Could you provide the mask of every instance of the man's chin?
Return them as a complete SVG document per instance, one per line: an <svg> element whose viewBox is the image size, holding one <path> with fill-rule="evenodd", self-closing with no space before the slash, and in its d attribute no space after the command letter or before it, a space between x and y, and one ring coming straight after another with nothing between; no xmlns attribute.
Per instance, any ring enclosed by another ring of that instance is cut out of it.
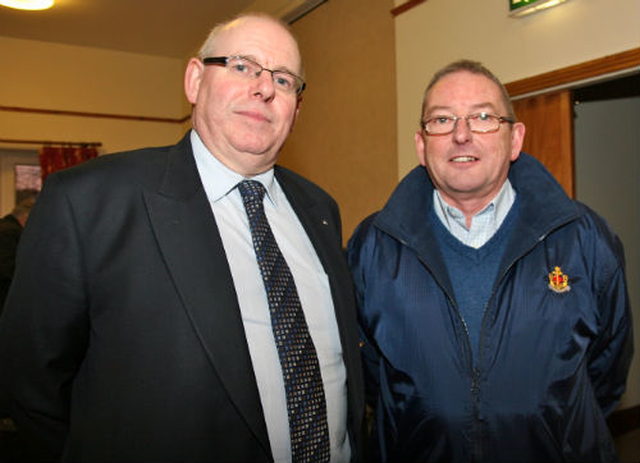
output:
<svg viewBox="0 0 640 463"><path fill-rule="evenodd" d="M246 150L241 153L241 154L238 160L238 165L242 170L242 174L251 176L260 174L265 172L272 168L275 164L277 159L277 154L270 151Z"/></svg>

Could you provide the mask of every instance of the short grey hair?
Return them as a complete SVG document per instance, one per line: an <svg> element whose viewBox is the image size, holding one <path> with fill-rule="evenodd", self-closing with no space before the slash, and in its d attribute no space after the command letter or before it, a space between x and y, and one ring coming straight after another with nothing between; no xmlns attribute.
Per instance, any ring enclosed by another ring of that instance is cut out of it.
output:
<svg viewBox="0 0 640 463"><path fill-rule="evenodd" d="M485 76L497 85L500 90L502 99L507 111L508 117L516 121L515 111L509 95L506 89L500 80L487 68L481 62L466 59L462 59L451 63L436 72L427 86L423 96L421 119L424 117L428 96L430 91L436 83L446 76L457 72L464 71Z"/></svg>

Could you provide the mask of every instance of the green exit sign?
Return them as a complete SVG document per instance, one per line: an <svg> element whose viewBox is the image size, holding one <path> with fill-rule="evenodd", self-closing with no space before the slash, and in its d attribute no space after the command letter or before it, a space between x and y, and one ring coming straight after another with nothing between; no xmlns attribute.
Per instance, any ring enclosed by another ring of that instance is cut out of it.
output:
<svg viewBox="0 0 640 463"><path fill-rule="evenodd" d="M562 4L568 0L509 0L510 16L515 17L520 17L539 11Z"/></svg>
<svg viewBox="0 0 640 463"><path fill-rule="evenodd" d="M512 12L524 7L530 6L532 4L537 3L541 0L509 0L510 11Z"/></svg>

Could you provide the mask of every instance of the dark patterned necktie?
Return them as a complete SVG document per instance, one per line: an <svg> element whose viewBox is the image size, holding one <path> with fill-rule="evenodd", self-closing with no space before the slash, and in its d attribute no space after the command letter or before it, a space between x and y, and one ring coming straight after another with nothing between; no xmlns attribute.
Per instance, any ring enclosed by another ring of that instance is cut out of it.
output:
<svg viewBox="0 0 640 463"><path fill-rule="evenodd" d="M248 218L255 252L267 295L271 321L280 362L284 378L293 462L328 462L330 457L329 439L324 390L316 351L308 329L292 274L276 242L264 211L263 200L265 193L265 187L260 182L247 180L238 184Z"/></svg>

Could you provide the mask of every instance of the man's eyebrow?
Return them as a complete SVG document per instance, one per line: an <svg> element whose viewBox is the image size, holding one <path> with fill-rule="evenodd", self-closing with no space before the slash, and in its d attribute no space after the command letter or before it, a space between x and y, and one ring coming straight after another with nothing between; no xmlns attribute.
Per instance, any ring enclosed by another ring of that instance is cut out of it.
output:
<svg viewBox="0 0 640 463"><path fill-rule="evenodd" d="M432 113L440 111L445 112L453 112L451 108L447 106L442 105L438 105L440 106L427 107L425 111L425 114L432 114Z"/></svg>
<svg viewBox="0 0 640 463"><path fill-rule="evenodd" d="M487 109L487 108L494 112L498 111L496 106L492 103L490 102L486 102L484 103L480 103L472 105L473 110Z"/></svg>
<svg viewBox="0 0 640 463"><path fill-rule="evenodd" d="M299 75L289 69L288 67L284 66L277 66L270 70L276 71L280 71L285 72L296 76ZM261 65L262 66L260 62L255 56L238 53L239 54L234 54L229 56L236 56L249 59Z"/></svg>

